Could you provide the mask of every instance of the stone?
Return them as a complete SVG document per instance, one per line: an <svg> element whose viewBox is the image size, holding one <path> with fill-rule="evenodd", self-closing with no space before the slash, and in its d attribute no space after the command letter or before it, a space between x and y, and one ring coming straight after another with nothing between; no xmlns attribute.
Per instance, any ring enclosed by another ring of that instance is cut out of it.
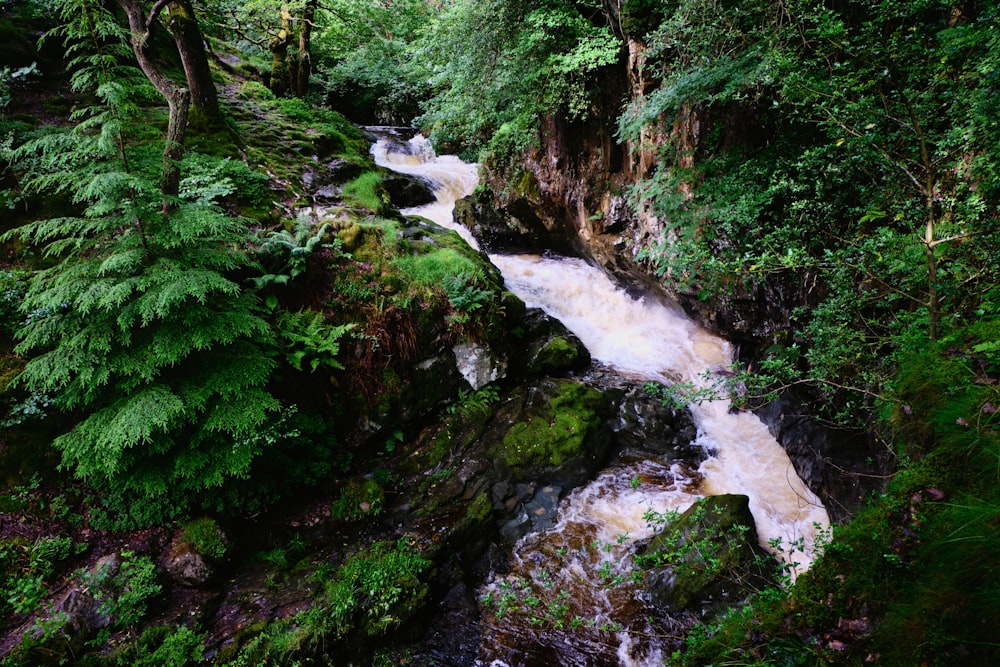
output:
<svg viewBox="0 0 1000 667"><path fill-rule="evenodd" d="M214 574L214 569L203 555L193 550L190 544L181 541L171 549L166 558L164 568L168 575L178 583L185 586L194 587L206 584Z"/></svg>
<svg viewBox="0 0 1000 667"><path fill-rule="evenodd" d="M455 345L453 351L458 371L474 390L478 390L490 383L507 376L507 359L496 356L487 348L473 342L464 342Z"/></svg>
<svg viewBox="0 0 1000 667"><path fill-rule="evenodd" d="M655 605L672 612L687 610L699 611L705 616L712 616L744 599L752 592L773 582L772 569L765 564L777 565L759 544L754 519L749 508L749 499L746 495L726 494L701 498L654 537L642 551L643 558L657 553L657 564L649 568L644 579L645 596Z"/></svg>

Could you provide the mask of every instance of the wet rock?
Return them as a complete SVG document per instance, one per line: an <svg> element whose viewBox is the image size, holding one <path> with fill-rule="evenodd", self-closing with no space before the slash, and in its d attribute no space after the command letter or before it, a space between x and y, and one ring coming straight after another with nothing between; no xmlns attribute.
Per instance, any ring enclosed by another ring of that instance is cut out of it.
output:
<svg viewBox="0 0 1000 667"><path fill-rule="evenodd" d="M164 565L164 569L171 578L178 583L185 586L196 587L207 583L215 573L214 569L203 555L193 550L190 544L182 542L175 545L167 555Z"/></svg>
<svg viewBox="0 0 1000 667"><path fill-rule="evenodd" d="M645 593L652 603L672 612L694 610L706 615L713 615L743 600L747 595L772 581L771 570L766 564L773 563L769 554L759 546L754 519L749 508L749 499L744 495L727 494L700 499L672 523L665 527L643 550L643 557L652 560L644 581Z"/></svg>
<svg viewBox="0 0 1000 667"><path fill-rule="evenodd" d="M862 506L865 498L882 486L882 475L888 474L891 466L885 448L876 447L868 433L852 433L848 431L834 431L819 424L816 418L806 412L801 402L786 392L784 395L754 410L773 436L786 450L799 477L822 501L832 521L839 522L848 518Z"/></svg>
<svg viewBox="0 0 1000 667"><path fill-rule="evenodd" d="M491 195L477 192L456 202L453 220L469 229L485 252L495 253L542 252L548 250L570 250L563 232L550 230L539 217L526 208L515 213L508 210L500 210L494 206Z"/></svg>
<svg viewBox="0 0 1000 667"><path fill-rule="evenodd" d="M575 334L571 332L560 322L548 316L541 309L534 308L526 310L519 325L524 343L516 352L512 365L520 372L535 375L558 375L573 370L579 370L586 367L591 361L590 353Z"/></svg>
<svg viewBox="0 0 1000 667"><path fill-rule="evenodd" d="M690 412L686 409L681 409L664 406L661 401L638 386L624 388L624 394L618 404L618 412L610 424L617 442L624 448L638 449L691 461L701 460L705 454L701 447L693 445L697 434Z"/></svg>
<svg viewBox="0 0 1000 667"><path fill-rule="evenodd" d="M455 345L453 351L458 371L474 390L478 390L488 384L506 376L507 370L507 360L503 357L496 354L488 348L472 342L463 342Z"/></svg>
<svg viewBox="0 0 1000 667"><path fill-rule="evenodd" d="M601 392L577 382L566 380L545 379L533 386L516 388L497 409L491 428L484 437L499 478L520 481L532 481L572 488L592 477L607 459L612 438L603 421L611 409L608 397Z"/></svg>
<svg viewBox="0 0 1000 667"><path fill-rule="evenodd" d="M409 208L434 203L436 199L433 190L434 185L420 178L404 174L390 173L383 176L382 184L389 196L391 203L398 208Z"/></svg>
<svg viewBox="0 0 1000 667"><path fill-rule="evenodd" d="M216 566L226 558L230 547L230 538L213 519L205 517L192 520L179 529L174 536L166 554L160 560L160 566L175 582L188 587L197 587L208 583L215 574Z"/></svg>
<svg viewBox="0 0 1000 667"><path fill-rule="evenodd" d="M525 503L525 509L531 523L532 532L542 531L551 528L555 523L562 488L555 485L547 485L538 489L529 502Z"/></svg>

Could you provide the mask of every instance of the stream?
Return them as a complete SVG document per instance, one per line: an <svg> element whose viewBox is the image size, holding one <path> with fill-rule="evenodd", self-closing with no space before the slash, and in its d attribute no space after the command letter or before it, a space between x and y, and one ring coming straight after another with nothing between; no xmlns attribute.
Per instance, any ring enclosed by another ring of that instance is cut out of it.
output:
<svg viewBox="0 0 1000 667"><path fill-rule="evenodd" d="M653 459L625 460L563 498L554 528L525 536L514 548L511 571L493 574L479 591L482 619L479 664L492 667L545 664L574 665L663 665L664 625L651 626L640 590L631 582L631 554L657 530L650 520L669 511L683 511L699 497L728 493L748 495L761 545L783 560L792 577L810 567L817 533L829 528L829 518L819 499L801 482L785 452L753 412L731 412L729 399L712 391L733 364L731 345L699 327L674 306L651 299L633 298L600 269L580 259L545 255L494 255L489 258L500 270L508 287L530 307L541 308L579 337L595 359L631 381L681 385L709 398L689 404L698 432L696 443L709 455L697 469ZM433 182L437 202L402 213L423 216L459 233L472 247L478 247L468 230L452 221L454 201L471 193L478 181L477 167L452 156L436 156L427 141L419 135L405 144L380 140L372 149L377 164Z"/></svg>

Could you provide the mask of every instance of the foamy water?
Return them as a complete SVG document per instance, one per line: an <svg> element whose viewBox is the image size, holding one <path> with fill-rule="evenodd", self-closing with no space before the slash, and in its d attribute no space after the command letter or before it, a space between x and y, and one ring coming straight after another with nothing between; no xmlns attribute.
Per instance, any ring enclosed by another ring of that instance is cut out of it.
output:
<svg viewBox="0 0 1000 667"><path fill-rule="evenodd" d="M727 396L689 406L698 429L697 442L709 455L696 472L647 461L612 468L562 500L556 525L547 532L526 536L515 548L511 573L490 580L481 591L493 601L486 618L497 611L496 601L506 596L553 596L538 604L557 605L566 624L583 619L571 632L548 618L544 623L522 612L510 611L493 622L485 618L482 664L504 666L514 653L513 663L562 664L594 651L616 656L620 665L661 665L663 658L647 627L616 627L614 618L644 618L633 587L605 585L607 577L627 579L635 543L652 535L645 512L682 511L702 495L731 493L747 495L761 543L789 565L793 577L811 564L817 531L829 528L829 518L819 499L802 483L783 448L752 412L732 412ZM599 269L579 259L525 255L492 256L508 287L529 306L543 309L577 335L595 358L630 379L663 383L686 383L695 388L711 388L732 363L732 346L696 325L677 308L654 300L635 299L615 284ZM388 151L386 143L377 143L372 153L380 165L436 183L436 203L404 211L408 215L420 215L457 231L476 248L470 233L451 219L455 200L471 193L477 182L476 167L451 156L435 156L424 139L418 135L401 154ZM794 542L802 545L798 552L788 551ZM558 591L573 591L560 598Z"/></svg>

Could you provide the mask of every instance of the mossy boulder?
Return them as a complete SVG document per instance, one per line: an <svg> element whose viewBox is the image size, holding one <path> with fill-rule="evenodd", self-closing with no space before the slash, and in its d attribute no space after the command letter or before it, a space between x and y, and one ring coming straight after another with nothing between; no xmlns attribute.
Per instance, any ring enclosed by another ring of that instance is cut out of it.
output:
<svg viewBox="0 0 1000 667"><path fill-rule="evenodd" d="M644 586L653 603L669 611L697 610L710 616L741 601L751 592L771 583L776 564L772 557L759 545L754 519L749 508L749 499L746 495L727 494L700 499L656 535L639 556L639 562L647 567Z"/></svg>
<svg viewBox="0 0 1000 667"><path fill-rule="evenodd" d="M531 479L572 487L589 478L604 462L610 443L610 436L603 423L609 409L606 397L596 389L574 381L547 379L529 388L517 391L499 409L495 424L510 425L501 436L494 432L497 441L490 449L490 455L501 477L517 481Z"/></svg>
<svg viewBox="0 0 1000 667"><path fill-rule="evenodd" d="M571 332L560 322L550 317L539 309L532 308L525 311L518 324L518 330L524 343L516 349L511 362L518 371L532 375L558 375L571 370L578 370L587 366L591 361L589 352L576 335Z"/></svg>

